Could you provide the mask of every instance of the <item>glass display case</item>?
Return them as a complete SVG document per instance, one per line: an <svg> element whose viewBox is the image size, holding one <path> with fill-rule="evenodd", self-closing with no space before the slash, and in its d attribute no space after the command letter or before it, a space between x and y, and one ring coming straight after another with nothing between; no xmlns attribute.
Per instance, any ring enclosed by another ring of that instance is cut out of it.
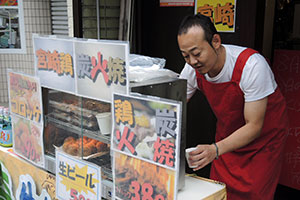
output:
<svg viewBox="0 0 300 200"><path fill-rule="evenodd" d="M103 184L102 182L103 187L108 187L102 191L112 191L112 172L110 150L110 133L103 133L98 116L102 114L111 112L111 104L109 103L82 97L50 89L43 88L43 102L45 123L44 128L44 140L45 162L45 169L55 174L55 149L58 148L68 154L85 160L101 167ZM145 81L142 83L131 83L130 88L131 94L136 93L170 99L182 102L182 114L180 152L180 162L179 189L184 187L185 163L185 155L184 151L185 147L186 117L186 80L175 78L162 78L160 79ZM111 115L107 115L110 119L111 121ZM109 126L111 131L111 124Z"/></svg>
<svg viewBox="0 0 300 200"><path fill-rule="evenodd" d="M55 163L53 163L55 156L55 148L62 150L65 153L70 155L93 163L101 166L102 176L102 180L112 180L110 152L110 139L109 134L102 134L98 123L97 116L102 113L110 113L111 108L111 104L82 97L77 96L59 91L43 88L43 100L45 121L44 134L44 148L46 160L46 169L55 174Z"/></svg>

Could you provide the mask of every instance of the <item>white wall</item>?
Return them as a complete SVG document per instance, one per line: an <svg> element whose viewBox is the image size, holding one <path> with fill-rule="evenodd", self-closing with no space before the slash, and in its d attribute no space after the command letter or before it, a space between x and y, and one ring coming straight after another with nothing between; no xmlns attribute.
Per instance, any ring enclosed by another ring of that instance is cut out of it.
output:
<svg viewBox="0 0 300 200"><path fill-rule="evenodd" d="M34 75L34 64L32 42L32 33L36 33L46 35L51 35L51 23L50 8L50 4L49 0L23 0L24 16L24 21L26 44L26 54L0 54L0 103L8 103L8 93L6 73L7 69L8 68L31 75Z"/></svg>

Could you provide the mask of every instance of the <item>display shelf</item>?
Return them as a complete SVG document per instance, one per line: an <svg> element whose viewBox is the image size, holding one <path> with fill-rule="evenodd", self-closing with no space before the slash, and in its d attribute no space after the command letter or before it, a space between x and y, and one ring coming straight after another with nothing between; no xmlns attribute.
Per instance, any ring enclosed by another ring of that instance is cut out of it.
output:
<svg viewBox="0 0 300 200"><path fill-rule="evenodd" d="M59 120L52 117L51 118L51 114L49 114L45 116L45 121L46 123L49 122L55 123L57 127L62 129L70 131L77 134L81 136L83 133L83 135L96 140L103 142L107 144L110 144L110 136L104 135L101 134L100 130L96 131L93 131L81 128L70 123Z"/></svg>

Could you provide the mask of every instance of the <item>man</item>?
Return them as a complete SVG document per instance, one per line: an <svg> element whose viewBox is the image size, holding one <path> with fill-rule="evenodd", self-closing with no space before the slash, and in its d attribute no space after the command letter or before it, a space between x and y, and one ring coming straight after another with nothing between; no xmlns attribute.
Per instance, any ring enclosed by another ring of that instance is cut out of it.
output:
<svg viewBox="0 0 300 200"><path fill-rule="evenodd" d="M210 178L226 183L228 199L255 199L273 199L274 194L279 178L282 160L282 153L286 139L287 119L285 102L278 88L271 70L265 59L254 50L232 45L222 45L220 36L217 32L213 24L208 17L199 14L192 16L187 16L180 25L178 33L178 44L186 63L180 77L188 80L187 91L188 100L192 97L196 89L202 90L217 118L215 143L208 145L197 145L197 149L190 153L190 165L197 165L194 171L201 169L212 161ZM200 128L197 134L201 134Z"/></svg>

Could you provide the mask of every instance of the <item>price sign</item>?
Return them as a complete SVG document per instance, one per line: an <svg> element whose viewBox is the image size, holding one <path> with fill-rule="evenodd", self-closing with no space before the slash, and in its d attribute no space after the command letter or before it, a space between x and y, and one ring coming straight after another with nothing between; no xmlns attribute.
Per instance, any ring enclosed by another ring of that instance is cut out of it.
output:
<svg viewBox="0 0 300 200"><path fill-rule="evenodd" d="M101 200L101 171L100 167L93 164L76 158L64 153L56 150L56 196L60 199L65 200L63 199L76 200Z"/></svg>
<svg viewBox="0 0 300 200"><path fill-rule="evenodd" d="M42 126L27 119L26 119L12 113L11 117L12 121L13 139L13 148L16 153L20 156L32 163L38 166L43 167L44 167L44 163L43 134L43 126Z"/></svg>

